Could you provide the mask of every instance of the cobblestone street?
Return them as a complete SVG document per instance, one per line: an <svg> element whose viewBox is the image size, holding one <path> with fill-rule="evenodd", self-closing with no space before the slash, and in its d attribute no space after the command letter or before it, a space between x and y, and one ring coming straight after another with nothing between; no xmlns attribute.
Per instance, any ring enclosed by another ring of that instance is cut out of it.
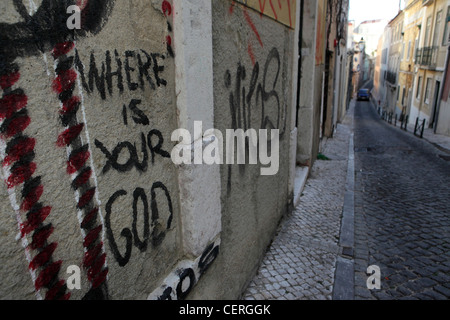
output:
<svg viewBox="0 0 450 320"><path fill-rule="evenodd" d="M355 110L355 169L356 173L355 200L355 299L450 299L450 163L442 158L445 153L426 141L392 126L380 120L373 107L368 103L359 102ZM367 290L366 283L367 278L366 270L369 265L378 265L381 270L381 290Z"/></svg>
<svg viewBox="0 0 450 320"><path fill-rule="evenodd" d="M342 258L342 246L340 240L350 140L354 129L354 161L355 171L353 236L354 246L345 260L351 263L351 281L340 279L350 294L350 299L370 300L375 299L450 299L450 181L450 163L444 159L445 151L426 141L383 122L369 102L353 102L344 122L338 125L334 138L322 141L320 152L330 160L316 160L295 209L281 221L278 233L268 250L259 270L242 297L247 300L332 300L339 272L335 272L338 260ZM380 266L381 275L381 288L373 290L367 288L367 268L372 265Z"/></svg>

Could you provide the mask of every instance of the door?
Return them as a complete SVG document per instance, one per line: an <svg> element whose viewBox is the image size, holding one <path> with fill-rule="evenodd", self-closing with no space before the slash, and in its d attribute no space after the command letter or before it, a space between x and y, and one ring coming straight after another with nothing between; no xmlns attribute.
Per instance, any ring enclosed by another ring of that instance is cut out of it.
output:
<svg viewBox="0 0 450 320"><path fill-rule="evenodd" d="M429 128L434 128L435 122L436 121L437 109L439 101L440 83L440 81L436 81L435 91L434 98L433 109L431 119L429 126Z"/></svg>

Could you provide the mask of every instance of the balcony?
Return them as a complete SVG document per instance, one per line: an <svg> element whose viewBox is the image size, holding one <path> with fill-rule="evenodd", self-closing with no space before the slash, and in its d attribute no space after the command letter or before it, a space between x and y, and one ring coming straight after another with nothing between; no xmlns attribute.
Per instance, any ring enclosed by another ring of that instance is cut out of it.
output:
<svg viewBox="0 0 450 320"><path fill-rule="evenodd" d="M422 0L422 5L424 6L428 6L432 4L433 2L433 0Z"/></svg>
<svg viewBox="0 0 450 320"><path fill-rule="evenodd" d="M416 64L427 67L436 67L437 57L438 47L425 47L417 49L416 50L416 54L415 61L416 59Z"/></svg>
<svg viewBox="0 0 450 320"><path fill-rule="evenodd" d="M396 83L397 78L397 74L395 72L389 71L386 74L386 81L393 85L397 84Z"/></svg>

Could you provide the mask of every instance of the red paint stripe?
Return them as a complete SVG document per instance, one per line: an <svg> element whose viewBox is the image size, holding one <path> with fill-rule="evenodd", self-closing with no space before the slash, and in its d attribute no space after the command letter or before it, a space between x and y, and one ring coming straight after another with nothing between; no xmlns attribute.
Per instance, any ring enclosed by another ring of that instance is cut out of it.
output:
<svg viewBox="0 0 450 320"><path fill-rule="evenodd" d="M21 184L26 180L27 180L32 176L36 169L36 165L33 161L32 163L26 164L13 169L12 168L11 174L8 178L6 182L8 187L8 189L10 189L20 184Z"/></svg>
<svg viewBox="0 0 450 320"><path fill-rule="evenodd" d="M172 7L170 3L168 1L164 0L162 3L162 10L164 14L166 17L171 15L172 13Z"/></svg>
<svg viewBox="0 0 450 320"><path fill-rule="evenodd" d="M58 274L61 267L62 261L58 261L50 264L48 267L41 271L37 278L35 282L35 290L39 290L43 287L48 285L53 278Z"/></svg>
<svg viewBox="0 0 450 320"><path fill-rule="evenodd" d="M78 171L85 163L88 159L89 159L90 155L89 151L81 151L74 155L73 154L71 155L67 164L67 170L68 174L72 174Z"/></svg>
<svg viewBox="0 0 450 320"><path fill-rule="evenodd" d="M104 252L101 256L100 255L90 269L89 267L89 269L87 273L89 281L92 281L95 277L101 270L106 260L106 255Z"/></svg>
<svg viewBox="0 0 450 320"><path fill-rule="evenodd" d="M84 127L84 123L82 123L71 127L60 134L57 141L57 146L61 147L70 145L79 135L83 129Z"/></svg>
<svg viewBox="0 0 450 320"><path fill-rule="evenodd" d="M87 183L90 178L92 174L92 170L90 169L85 171L80 175L78 176L77 177L73 182L73 187L76 189Z"/></svg>
<svg viewBox="0 0 450 320"><path fill-rule="evenodd" d="M89 0L77 0L76 2L77 6L81 9L79 10L83 10L88 4Z"/></svg>
<svg viewBox="0 0 450 320"><path fill-rule="evenodd" d="M0 86L4 91L4 89L12 87L20 78L20 74L18 71L14 71L10 73L5 75L1 75L0 78Z"/></svg>
<svg viewBox="0 0 450 320"><path fill-rule="evenodd" d="M6 95L1 99L0 100L0 120L7 119L5 118L10 118L13 114L13 113L22 109L27 105L28 99L26 95L20 94L8 94L10 95Z"/></svg>
<svg viewBox="0 0 450 320"><path fill-rule="evenodd" d="M265 8L266 0L264 0L264 2L265 3L261 4L261 0L259 0L259 3L261 15L264 13Z"/></svg>
<svg viewBox="0 0 450 320"><path fill-rule="evenodd" d="M94 208L92 211L85 216L81 224L82 229L83 228L86 228L89 223L94 219L97 214L98 214L99 210L98 208Z"/></svg>
<svg viewBox="0 0 450 320"><path fill-rule="evenodd" d="M250 42L249 41L248 48L248 53L252 62L253 66L255 66L256 61L255 56L253 52L252 46Z"/></svg>
<svg viewBox="0 0 450 320"><path fill-rule="evenodd" d="M290 0L287 0L288 7L289 19L290 26L292 29L292 19L291 14L292 16L291 7Z"/></svg>
<svg viewBox="0 0 450 320"><path fill-rule="evenodd" d="M42 247L47 240L53 232L55 228L51 226L47 228L43 228L39 230L35 230L35 231L32 237L32 241L30 245L31 249L35 250ZM22 230L22 237L24 233Z"/></svg>
<svg viewBox="0 0 450 320"><path fill-rule="evenodd" d="M24 200L21 205L20 209L24 211L27 211L31 209L39 200L43 193L44 189L42 185L39 185L30 192L29 192Z"/></svg>
<svg viewBox="0 0 450 320"><path fill-rule="evenodd" d="M108 272L108 268L106 268L92 281L92 285L93 289L95 289L99 287L103 282L105 282Z"/></svg>
<svg viewBox="0 0 450 320"><path fill-rule="evenodd" d="M168 46L171 46L172 44L172 39L170 35L167 35L166 38L166 42Z"/></svg>
<svg viewBox="0 0 450 320"><path fill-rule="evenodd" d="M66 54L71 51L74 47L74 43L72 42L62 42L64 43L59 43L55 45L52 51L52 54L55 59L56 59L62 55Z"/></svg>
<svg viewBox="0 0 450 320"><path fill-rule="evenodd" d="M232 1L232 3L229 8L229 10L228 10L230 15L232 15L234 10L235 5L235 1Z"/></svg>
<svg viewBox="0 0 450 320"><path fill-rule="evenodd" d="M39 267L41 267L49 261L51 257L57 246L57 243L52 243L47 246L37 255L32 260L29 265L29 269L34 270L35 270Z"/></svg>
<svg viewBox="0 0 450 320"><path fill-rule="evenodd" d="M49 206L41 208L40 210L33 212L29 212L27 220L23 224L21 230L23 236L28 234L34 230L42 223L43 223L50 213L52 208ZM33 243L32 245L33 249L40 248L42 244L48 237L53 231L53 228L49 228L52 230L46 230L37 234L33 236Z"/></svg>
<svg viewBox="0 0 450 320"><path fill-rule="evenodd" d="M90 267L101 252L102 250L103 242L102 242L97 245L91 250L89 250L86 252L85 253L83 261L83 265L86 267Z"/></svg>
<svg viewBox="0 0 450 320"><path fill-rule="evenodd" d="M84 193L79 200L77 207L81 209L85 207L92 199L95 193L96 188L92 188Z"/></svg>
<svg viewBox="0 0 450 320"><path fill-rule="evenodd" d="M277 16L276 11L272 2L272 0L269 0L270 5L272 9L275 19L278 20Z"/></svg>
<svg viewBox="0 0 450 320"><path fill-rule="evenodd" d="M60 113L62 115L64 115L73 111L80 103L80 98L76 96L74 97L72 97L63 103L63 107L61 108Z"/></svg>
<svg viewBox="0 0 450 320"><path fill-rule="evenodd" d="M262 48L263 46L263 44L260 36L251 18L246 9L244 9L244 16L247 22L255 34L261 46Z"/></svg>
<svg viewBox="0 0 450 320"><path fill-rule="evenodd" d="M56 296L65 284L65 280L61 280L55 284L50 290L48 290L45 296L45 300L53 300L57 297ZM70 298L71 294L72 293L67 293L60 298L60 300L67 300Z"/></svg>
<svg viewBox="0 0 450 320"><path fill-rule="evenodd" d="M17 161L24 156L33 151L36 143L36 140L32 138L24 138L9 150L7 155L4 160L3 165L4 166L6 166L12 164L12 163Z"/></svg>
<svg viewBox="0 0 450 320"><path fill-rule="evenodd" d="M70 89L75 85L75 82L77 78L77 72L72 69L68 69L70 70L65 70L60 72L53 82L53 90L58 93L61 93Z"/></svg>
<svg viewBox="0 0 450 320"><path fill-rule="evenodd" d="M9 138L14 136L19 133L24 131L29 125L31 123L31 119L27 116L29 115L26 115L19 117L12 120L11 121L8 125L5 131L6 137Z"/></svg>
<svg viewBox="0 0 450 320"><path fill-rule="evenodd" d="M97 239L99 234L102 229L102 225L99 225L99 226L90 231L86 236L83 242L84 247L87 248Z"/></svg>

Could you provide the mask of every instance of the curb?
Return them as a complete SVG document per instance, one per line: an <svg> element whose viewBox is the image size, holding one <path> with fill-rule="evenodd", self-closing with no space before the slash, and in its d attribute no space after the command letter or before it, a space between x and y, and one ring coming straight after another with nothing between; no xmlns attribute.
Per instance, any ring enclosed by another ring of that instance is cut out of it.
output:
<svg viewBox="0 0 450 320"><path fill-rule="evenodd" d="M336 267L335 278L333 290L333 300L354 300L354 261L353 257L354 243L354 186L355 182L354 151L354 133L353 122L354 108L350 110L352 119L351 130L349 141L349 151L346 184L346 189L344 199L343 211L341 223L340 238L339 242L340 250L340 254L337 258Z"/></svg>

